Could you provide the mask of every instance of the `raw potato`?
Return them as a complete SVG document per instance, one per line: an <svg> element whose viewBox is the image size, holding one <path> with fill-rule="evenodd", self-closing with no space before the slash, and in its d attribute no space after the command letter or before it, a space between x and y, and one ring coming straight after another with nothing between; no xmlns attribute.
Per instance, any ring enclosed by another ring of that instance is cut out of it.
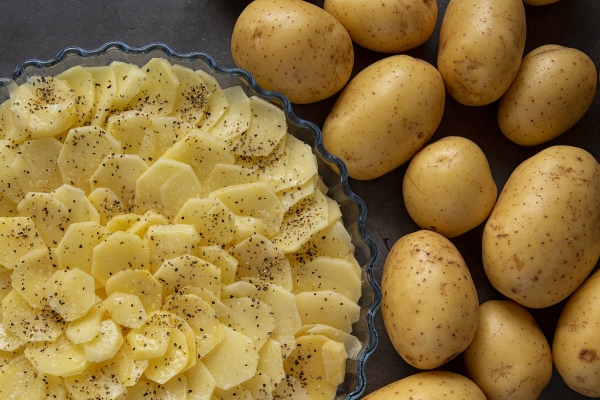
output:
<svg viewBox="0 0 600 400"><path fill-rule="evenodd" d="M518 72L525 45L526 31L526 21L523 0L484 0L480 1L464 0L451 0L446 9L440 30L437 65L446 85L449 94L460 103L470 106L482 106L493 102L501 97L509 87Z"/></svg>
<svg viewBox="0 0 600 400"><path fill-rule="evenodd" d="M404 176L402 190L405 205L410 216L421 228L432 230L450 238L460 235L483 223L493 209L496 200L497 188L486 157L482 150L472 141L458 136L451 136L439 140L425 147L413 157Z"/></svg>
<svg viewBox="0 0 600 400"><path fill-rule="evenodd" d="M416 47L424 43L433 33L436 23L438 11L437 0L385 0L376 2L360 0L324 0L323 8L341 22L348 31L353 41L361 46L371 50L389 53L399 53Z"/></svg>
<svg viewBox="0 0 600 400"><path fill-rule="evenodd" d="M546 142L562 134L580 120L590 107L595 96L598 78L594 62L586 54L579 50L555 45L544 45L533 50L523 58L518 74L509 89L501 98L498 108L498 123L503 134L512 141L520 145L531 146Z"/></svg>
<svg viewBox="0 0 600 400"><path fill-rule="evenodd" d="M385 400L408 399L431 399L462 400L466 399L473 400L486 400L485 395L477 385L469 379L456 373L444 371L426 371L414 374L394 382L375 391L363 398L363 400Z"/></svg>
<svg viewBox="0 0 600 400"><path fill-rule="evenodd" d="M484 271L493 286L507 297L526 307L538 308L547 307L559 302L575 291L593 269L600 256L600 203L600 165L591 154L582 149L570 146L554 146L543 150L525 161L516 168L508 179L484 228L482 242L482 255Z"/></svg>
<svg viewBox="0 0 600 400"><path fill-rule="evenodd" d="M570 298L563 309L559 318L552 347L552 353L555 366L562 378L569 387L580 394L591 397L600 397L600 344L597 340L600 336L600 270L594 273Z"/></svg>
<svg viewBox="0 0 600 400"><path fill-rule="evenodd" d="M535 400L550 381L552 373L552 357L550 347L543 333L530 313L523 307L510 300L489 300L480 306L480 321L473 341L463 354L464 360L468 375L483 391L489 400L502 399Z"/></svg>
<svg viewBox="0 0 600 400"><path fill-rule="evenodd" d="M331 15L319 7L304 1L294 0L258 0L250 3L239 16L234 28L231 40L231 52L236 65L251 72L259 85L266 89L280 92L287 96L292 103L310 103L325 99L338 92L349 80L354 62L354 52L350 36L342 24Z"/></svg>
<svg viewBox="0 0 600 400"><path fill-rule="evenodd" d="M425 369L437 368L455 357L469 345L475 334L479 318L479 304L477 292L468 268L459 252L451 242L440 234L425 229L405 235L396 242L387 257L382 276L382 312L385 328L395 349L403 359L416 368Z"/></svg>
<svg viewBox="0 0 600 400"><path fill-rule="evenodd" d="M439 125L444 111L445 101L445 91L443 82L439 73L431 64L407 55L398 55L388 57L369 66L355 76L342 92L323 125L323 141L327 150L344 161L348 169L349 176L355 179L366 180L377 178L393 170L407 161L429 140Z"/></svg>

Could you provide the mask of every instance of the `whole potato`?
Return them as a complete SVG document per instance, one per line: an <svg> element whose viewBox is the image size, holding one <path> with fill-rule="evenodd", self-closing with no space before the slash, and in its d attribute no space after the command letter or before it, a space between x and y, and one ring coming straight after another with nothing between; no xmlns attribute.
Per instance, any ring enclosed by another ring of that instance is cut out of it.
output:
<svg viewBox="0 0 600 400"><path fill-rule="evenodd" d="M591 154L582 149L570 146L553 146L541 151L519 165L509 177L484 228L482 242L482 256L484 270L492 285L506 296L527 307L538 308L550 306L564 299L576 290L593 269L600 256L600 165Z"/></svg>
<svg viewBox="0 0 600 400"><path fill-rule="evenodd" d="M500 129L507 138L520 145L531 146L546 142L565 132L581 119L591 105L595 95L597 83L597 73L593 61L584 53L576 49L553 45L544 45L532 51L523 58L518 74L508 90L500 99L497 116Z"/></svg>
<svg viewBox="0 0 600 400"><path fill-rule="evenodd" d="M460 235L483 223L493 209L497 194L497 188L486 157L482 150L473 142L463 137L449 136L434 142L426 146L413 157L404 176L402 190L405 205L410 216L421 228L433 230L449 238Z"/></svg>
<svg viewBox="0 0 600 400"><path fill-rule="evenodd" d="M450 95L460 103L470 106L479 106L489 104L500 98L507 90L518 72L525 45L526 31L526 21L523 0L450 0L445 12L440 31L437 64Z"/></svg>
<svg viewBox="0 0 600 400"><path fill-rule="evenodd" d="M346 164L350 177L361 180L373 179L381 176L408 161L431 137L439 125L443 114L445 103L445 92L443 82L438 71L431 64L407 55L395 55L383 59L370 65L354 77L343 90L325 121L322 130L324 144L327 150L342 159Z"/></svg>
<svg viewBox="0 0 600 400"><path fill-rule="evenodd" d="M423 44L432 34L435 29L438 11L437 0L382 0L378 1L352 0L325 0L323 5L324 9L338 19L348 31L353 41L361 46L371 50L389 53L403 52Z"/></svg>
<svg viewBox="0 0 600 400"><path fill-rule="evenodd" d="M371 393L363 398L363 400L387 400L410 399L419 400L424 399L467 400L486 400L485 395L477 385L469 379L459 374L445 371L425 371L414 374L391 383Z"/></svg>
<svg viewBox="0 0 600 400"><path fill-rule="evenodd" d="M510 300L490 300L480 305L480 319L474 339L463 353L464 361L468 376L481 388L489 400L500 399L528 400L537 398L550 381L552 373L552 357L550 347L543 333L532 316L525 308Z"/></svg>
<svg viewBox="0 0 600 400"><path fill-rule="evenodd" d="M405 235L396 242L388 255L384 266L381 283L382 295L382 315L386 331L395 349L405 361L416 368L425 369L437 368L458 355L468 346L474 336L479 318L479 304L477 292L468 268L456 247L444 236L428 230L422 230Z"/></svg>
<svg viewBox="0 0 600 400"><path fill-rule="evenodd" d="M600 269L591 276L584 283L569 299L562 311L558 321L553 342L552 351L555 367L567 385L576 392L591 397L600 397Z"/></svg>
<svg viewBox="0 0 600 400"><path fill-rule="evenodd" d="M354 61L354 53L351 39L345 28L330 14L319 7L307 2L298 0L255 0L248 5L239 16L234 27L231 42L231 52L236 65L251 72L260 86L266 89L281 92L293 103L310 103L325 99L341 90L350 78Z"/></svg>

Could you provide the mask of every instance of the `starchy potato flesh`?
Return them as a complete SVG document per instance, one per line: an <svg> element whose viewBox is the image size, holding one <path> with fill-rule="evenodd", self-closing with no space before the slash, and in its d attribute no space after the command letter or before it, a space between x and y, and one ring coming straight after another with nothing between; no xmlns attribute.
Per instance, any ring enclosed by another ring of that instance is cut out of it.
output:
<svg viewBox="0 0 600 400"><path fill-rule="evenodd" d="M0 353L0 396L49 397L79 399L179 398L190 400L217 398L269 398L296 392L296 398L331 399L346 373L346 358L357 358L361 342L350 332L358 317L362 272L354 256L354 246L341 220L340 207L326 195L327 188L319 179L316 158L309 145L288 134L284 111L259 97L248 96L241 86L222 88L212 75L156 58L141 66L115 61L108 66L72 68L55 77L33 77L21 86L12 85L13 96L0 106ZM39 98L39 87L56 96L54 109L50 98ZM36 95L40 111L23 103ZM303 362L306 348L314 352L309 362Z"/></svg>

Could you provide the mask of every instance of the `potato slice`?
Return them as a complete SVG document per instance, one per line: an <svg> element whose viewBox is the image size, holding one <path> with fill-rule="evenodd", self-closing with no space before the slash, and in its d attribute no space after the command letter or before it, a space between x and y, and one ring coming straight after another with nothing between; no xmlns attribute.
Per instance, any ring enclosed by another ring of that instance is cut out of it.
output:
<svg viewBox="0 0 600 400"><path fill-rule="evenodd" d="M217 136L224 140L230 142L238 137L247 130L250 124L251 112L250 100L244 91L240 86L234 86L221 90L228 104L227 109L221 119L209 130L210 134Z"/></svg>
<svg viewBox="0 0 600 400"><path fill-rule="evenodd" d="M18 292L32 307L41 309L49 306L48 299L45 289L45 282L58 270L56 260L49 249L37 249L30 252L21 257L14 266L12 277L11 275L12 285Z"/></svg>
<svg viewBox="0 0 600 400"><path fill-rule="evenodd" d="M273 390L273 395L275 399L282 400L288 399L295 400L313 400L311 396L304 386L295 378L291 375L287 375L285 379Z"/></svg>
<svg viewBox="0 0 600 400"><path fill-rule="evenodd" d="M263 220L269 236L278 232L283 219L283 208L277 196L274 191L268 183L259 182L254 183L225 187L209 194L209 197L218 198L236 215L249 216Z"/></svg>
<svg viewBox="0 0 600 400"><path fill-rule="evenodd" d="M155 272L164 260L180 256L186 254L192 254L200 242L200 238L193 225L177 224L175 225L154 225L148 228L143 238L145 245L150 249L151 271Z"/></svg>
<svg viewBox="0 0 600 400"><path fill-rule="evenodd" d="M272 399L272 393L273 385L270 377L259 370L257 370L256 374L251 378L242 383L241 386L250 391L253 399Z"/></svg>
<svg viewBox="0 0 600 400"><path fill-rule="evenodd" d="M223 326L224 337L220 344L203 358L203 362L216 381L216 387L223 390L227 390L239 384L252 377L256 373L258 362L258 352L255 347L252 339L225 326Z"/></svg>
<svg viewBox="0 0 600 400"><path fill-rule="evenodd" d="M75 97L67 82L55 77L32 76L24 83L20 85L11 93L12 107L13 112L26 123L26 130L33 139L55 136L69 128L74 122L76 118Z"/></svg>
<svg viewBox="0 0 600 400"><path fill-rule="evenodd" d="M116 399L121 395L126 392L126 388L118 377L117 370L117 366L110 360L99 363L90 363L88 367L82 373L66 377L64 377L64 383L70 395L72 400L85 400L94 399L111 400Z"/></svg>
<svg viewBox="0 0 600 400"><path fill-rule="evenodd" d="M18 350L24 346L26 342L24 340L5 328L3 323L0 321L0 351L9 352L14 352Z"/></svg>
<svg viewBox="0 0 600 400"><path fill-rule="evenodd" d="M167 219L161 214L151 210L149 210L135 220L133 224L127 228L127 232L132 233L138 236L143 239L149 228L153 226L160 225L164 225L168 224Z"/></svg>
<svg viewBox="0 0 600 400"><path fill-rule="evenodd" d="M205 118L201 121L199 125L203 130L207 131L219 121L228 108L228 103L216 78L202 70L197 70L196 72L204 82L210 93L207 106L205 109Z"/></svg>
<svg viewBox="0 0 600 400"><path fill-rule="evenodd" d="M286 118L282 109L256 96L250 97L251 117L250 124L247 130L240 135L232 144L233 150L236 155L245 156L267 156L276 148L287 133L287 127Z"/></svg>
<svg viewBox="0 0 600 400"><path fill-rule="evenodd" d="M209 89L199 75L189 68L176 64L172 66L173 71L179 80L179 85L177 89L173 111L172 113L180 120L190 123L197 126L204 117L210 95Z"/></svg>
<svg viewBox="0 0 600 400"><path fill-rule="evenodd" d="M286 138L285 145L285 150L287 154L285 175L283 179L272 182L276 191L303 185L314 177L318 172L316 159L311 147L306 143L291 135Z"/></svg>
<svg viewBox="0 0 600 400"><path fill-rule="evenodd" d="M346 366L347 354L345 346L343 343L333 340L329 340L324 343L321 349L322 360L325 371L325 379L330 383L337 386L344 382L346 371Z"/></svg>
<svg viewBox="0 0 600 400"><path fill-rule="evenodd" d="M108 279L120 271L130 269L149 269L150 255L149 250L144 244L141 238L133 233L117 231L95 246L92 252L92 274L102 285L106 285Z"/></svg>
<svg viewBox="0 0 600 400"><path fill-rule="evenodd" d="M87 196L91 204L95 207L99 214L101 224L104 225L115 216L131 211L126 209L117 195L111 190L107 188L96 188Z"/></svg>
<svg viewBox="0 0 600 400"><path fill-rule="evenodd" d="M12 142L2 139L4 140L0 140L0 208L2 212L1 216L12 216L16 215L16 205L21 201L25 194L19 183L17 176L11 166L17 154L16 146Z"/></svg>
<svg viewBox="0 0 600 400"><path fill-rule="evenodd" d="M302 323L297 305L297 296L279 286L263 280L251 278L242 278L253 285L256 291L255 297L266 303L270 306L275 318L275 327L272 334L282 336L292 336L301 328Z"/></svg>
<svg viewBox="0 0 600 400"><path fill-rule="evenodd" d="M126 293L134 295L138 297L143 305L146 312L148 314L159 310L162 304L163 295L162 294L162 286L158 280L147 270L125 269L114 274L107 280L105 288L107 296L109 296L116 292Z"/></svg>
<svg viewBox="0 0 600 400"><path fill-rule="evenodd" d="M352 324L359 320L360 306L353 302L343 295L329 290L323 291L297 293L296 300L298 310L303 325L312 324L326 324L350 334L352 330Z"/></svg>
<svg viewBox="0 0 600 400"><path fill-rule="evenodd" d="M147 378L160 384L164 384L172 378L184 370L190 359L187 339L183 332L177 328L172 328L168 337L168 342L166 352L161 356L150 359L150 362L144 373Z"/></svg>
<svg viewBox="0 0 600 400"><path fill-rule="evenodd" d="M141 301L138 296L132 294L119 292L112 292L103 302L104 306L111 316L113 321L122 326L129 328L140 328L145 322L147 318L147 314Z"/></svg>
<svg viewBox="0 0 600 400"><path fill-rule="evenodd" d="M188 384L188 380L186 376L180 373L173 377L162 385L160 384L157 385L156 394L157 399L173 400L187 400Z"/></svg>
<svg viewBox="0 0 600 400"><path fill-rule="evenodd" d="M142 219L142 215L134 213L128 213L116 215L106 222L105 227L112 233L119 231L127 231L134 225Z"/></svg>
<svg viewBox="0 0 600 400"><path fill-rule="evenodd" d="M292 187L288 188L277 191L277 195L286 211L293 207L296 204L303 199L310 196L315 192L316 188L317 174L311 179L300 186Z"/></svg>
<svg viewBox="0 0 600 400"><path fill-rule="evenodd" d="M30 217L32 221L35 225L44 243L50 247L56 247L61 240L65 232L68 228L70 224L69 213L68 209L57 199L49 193L37 192L29 192L17 206L17 212L20 217Z"/></svg>
<svg viewBox="0 0 600 400"><path fill-rule="evenodd" d="M81 344L86 358L91 362L97 363L111 359L116 355L124 341L121 329L112 319L106 319L101 322L100 330L96 336L91 340Z"/></svg>
<svg viewBox="0 0 600 400"><path fill-rule="evenodd" d="M287 290L291 290L293 288L291 266L284 253L275 246L273 242L261 235L256 234L235 245L229 252L238 260L238 266L236 270L236 278L239 279L248 277L261 279L282 287Z"/></svg>
<svg viewBox="0 0 600 400"><path fill-rule="evenodd" d="M220 320L224 325L251 338L254 342L256 349L260 350L275 328L275 320L270 307L265 303L258 299L254 299L247 297L240 297L242 298L222 299L223 303L231 310L230 314L221 317Z"/></svg>
<svg viewBox="0 0 600 400"><path fill-rule="evenodd" d="M323 348L325 344L332 340L324 336L316 335L298 337L296 346L288 358L284 360L284 365L286 372L302 383L310 395L313 400L326 399L330 399L334 398L338 385L330 382L326 379L327 371L325 364L323 362ZM345 372L345 364L343 367ZM331 366L328 363L327 367Z"/></svg>
<svg viewBox="0 0 600 400"><path fill-rule="evenodd" d="M180 289L178 292L179 295L192 294L198 296L212 307L217 318L230 313L230 311L214 293L209 290L205 288L197 287L188 285Z"/></svg>
<svg viewBox="0 0 600 400"><path fill-rule="evenodd" d="M137 361L146 360L163 357L168 350L169 344L169 338L171 334L171 315L167 312L156 312L149 315L144 325L138 329L131 329L124 338L130 349L133 359Z"/></svg>
<svg viewBox="0 0 600 400"><path fill-rule="evenodd" d="M66 270L77 268L91 275L93 248L109 236L111 232L103 226L93 220L86 222L80 222L71 224L65 233L61 241L54 252L59 268Z"/></svg>
<svg viewBox="0 0 600 400"><path fill-rule="evenodd" d="M116 81L116 85L117 89L111 105L116 109L123 109L140 90L146 79L146 73L141 68L134 64L120 61L112 61L110 67L114 70Z"/></svg>
<svg viewBox="0 0 600 400"><path fill-rule="evenodd" d="M0 217L0 238L4 245L0 247L0 264L6 268L13 268L18 259L33 250L46 248L43 240L33 221L30 217Z"/></svg>
<svg viewBox="0 0 600 400"><path fill-rule="evenodd" d="M320 256L308 260L304 263L295 264L292 270L294 286L292 292L294 293L309 292L321 290L332 290L341 294L356 303L360 299L362 288L361 276L357 274L354 266L350 261L340 258L336 258Z"/></svg>
<svg viewBox="0 0 600 400"><path fill-rule="evenodd" d="M125 209L132 209L134 202L136 182L139 177L148 169L148 165L136 154L110 154L103 160L90 178L90 189L93 190L100 187L104 187L110 189L117 195Z"/></svg>
<svg viewBox="0 0 600 400"><path fill-rule="evenodd" d="M137 400L141 399L148 400L162 400L155 397L157 386L156 382L154 382L142 376L134 385L127 388L125 400Z"/></svg>
<svg viewBox="0 0 600 400"><path fill-rule="evenodd" d="M326 336L331 339L340 342L344 344L346 349L347 357L353 360L356 360L362 347L362 344L359 339L355 336L325 324L312 324L310 325L304 325L296 334L296 336L309 335L321 335Z"/></svg>
<svg viewBox="0 0 600 400"><path fill-rule="evenodd" d="M49 308L41 309L36 309L32 307L19 295L17 290L13 289L2 301L2 320L5 328L9 330L24 341L29 343L36 342L51 342L57 339L63 332L65 328L65 323L59 315Z"/></svg>
<svg viewBox="0 0 600 400"><path fill-rule="evenodd" d="M87 194L91 193L90 178L97 168L106 157L113 153L119 153L121 145L119 141L106 133L103 129L93 125L71 129L66 138L62 149L58 158L58 163L64 182L80 188Z"/></svg>
<svg viewBox="0 0 600 400"><path fill-rule="evenodd" d="M57 199L67 208L69 221L71 223L84 222L89 221L100 222L100 217L99 213L88 199L83 190L67 184L64 184L51 192L51 195Z"/></svg>
<svg viewBox="0 0 600 400"><path fill-rule="evenodd" d="M138 361L134 360L130 347L126 345L122 345L113 360L117 368L117 375L120 381L126 386L130 387L136 385L142 378L145 370L149 364L149 360L142 360ZM131 390L129 387L128 392Z"/></svg>
<svg viewBox="0 0 600 400"><path fill-rule="evenodd" d="M78 344L88 342L94 338L100 331L103 318L105 311L104 304L96 297L96 302L88 311L85 315L69 323L65 331L65 334L73 344Z"/></svg>
<svg viewBox="0 0 600 400"><path fill-rule="evenodd" d="M0 398L5 399L17 399L42 400L46 398L46 392L42 374L31 373L35 369L25 356L21 356L12 360L1 369L0 374Z"/></svg>
<svg viewBox="0 0 600 400"><path fill-rule="evenodd" d="M214 394L213 398L219 400L253 400L253 395L251 391L240 385L235 386L230 388L226 390L218 388L219 387L215 388Z"/></svg>
<svg viewBox="0 0 600 400"><path fill-rule="evenodd" d="M193 294L178 294L176 293L166 297L163 309L184 319L189 325L195 334L195 344L197 348L197 354L202 357L209 353L223 338L223 333L222 326L212 306L197 295Z"/></svg>
<svg viewBox="0 0 600 400"><path fill-rule="evenodd" d="M220 246L214 245L212 246L201 246L195 251L195 255L207 261L221 269L221 283L224 284L234 283L238 264L238 260Z"/></svg>
<svg viewBox="0 0 600 400"><path fill-rule="evenodd" d="M85 67L91 73L94 84L94 99L95 103L92 117L91 124L101 127L105 127L107 118L110 114L111 109L117 93L117 79L114 69L109 66L98 66L94 67Z"/></svg>
<svg viewBox="0 0 600 400"><path fill-rule="evenodd" d="M163 157L183 162L191 166L198 177L204 177L210 172L217 163L233 164L235 160L233 154L224 140L196 129L188 134L182 139L165 151Z"/></svg>
<svg viewBox="0 0 600 400"><path fill-rule="evenodd" d="M186 171L189 178L193 180L193 184L199 188L200 184L191 167L187 164L177 161L169 159L161 158L144 172L138 179L136 183L135 205L134 209L137 214L151 210L162 213L166 210L162 200L163 194L160 187L171 178L175 174L180 171Z"/></svg>
<svg viewBox="0 0 600 400"><path fill-rule="evenodd" d="M163 213L168 219L172 219L179 211L188 199L200 197L200 194L202 190L201 185L196 175L189 169L183 169L176 172L167 179L160 187L161 202L163 207Z"/></svg>
<svg viewBox="0 0 600 400"><path fill-rule="evenodd" d="M179 79L173 71L172 67L168 60L161 58L151 58L141 69L146 75L146 79L137 93L132 99L128 106L129 108L146 112L150 114L163 115L171 114L175 103L179 83Z"/></svg>
<svg viewBox="0 0 600 400"><path fill-rule="evenodd" d="M94 108L95 100L95 88L92 73L86 68L80 65L78 65L68 69L57 76L57 78L66 81L73 93L75 101L76 119L74 124L78 126L82 126L91 119Z"/></svg>
<svg viewBox="0 0 600 400"><path fill-rule="evenodd" d="M46 398L50 399L59 400L68 400L67 395L68 397L67 391L62 378L52 375L46 374L43 379L45 384Z"/></svg>
<svg viewBox="0 0 600 400"><path fill-rule="evenodd" d="M200 236L200 245L223 245L228 243L232 240L235 229L235 220L232 212L220 199L202 198L190 198L186 202L180 209L174 219L174 224L189 224L193 225Z"/></svg>
<svg viewBox="0 0 600 400"><path fill-rule="evenodd" d="M251 168L236 164L216 163L209 173L205 176L201 182L203 187L203 193L206 194L213 192L228 186L252 183L259 182L261 179L261 175Z"/></svg>
<svg viewBox="0 0 600 400"><path fill-rule="evenodd" d="M26 141L19 146L19 150L14 159L10 165L18 181L20 186L24 192L50 192L63 184L62 176L58 167L57 160L63 145L60 141L52 137Z"/></svg>
<svg viewBox="0 0 600 400"><path fill-rule="evenodd" d="M96 303L95 292L94 277L78 268L75 268L67 271L59 269L45 281L45 292L50 306L55 311L66 321L73 321L87 314L88 310Z"/></svg>
<svg viewBox="0 0 600 400"><path fill-rule="evenodd" d="M107 119L106 132L120 143L121 151L126 154L136 154L140 151L143 139L148 129L150 129L152 122L150 115L136 110L131 110L112 115Z"/></svg>
<svg viewBox="0 0 600 400"><path fill-rule="evenodd" d="M195 366L184 372L184 376L186 376L188 381L188 400L202 400L211 399L213 393L216 386L216 382L204 364L199 359Z"/></svg>
<svg viewBox="0 0 600 400"><path fill-rule="evenodd" d="M281 344L272 338L268 338L259 352L258 370L269 377L273 389L285 378L286 374L283 365L283 360Z"/></svg>
<svg viewBox="0 0 600 400"><path fill-rule="evenodd" d="M152 115L150 128L146 130L146 133L142 139L138 154L150 165L157 161L169 148L179 141L186 135L196 129L194 125L181 121L174 117L159 115L161 116Z"/></svg>
<svg viewBox="0 0 600 400"><path fill-rule="evenodd" d="M163 286L163 295L167 296L175 292L188 285L205 288L210 291L218 297L220 297L221 289L221 270L217 267L197 257L187 254L171 259L165 260L155 273L154 276Z"/></svg>
<svg viewBox="0 0 600 400"><path fill-rule="evenodd" d="M233 243L239 243L247 239L253 235L258 234L264 236L268 236L267 231L267 227L264 221L260 219L248 216L243 216L235 215L235 232L234 236L232 240Z"/></svg>
<svg viewBox="0 0 600 400"><path fill-rule="evenodd" d="M0 133L3 141L5 140L13 145L17 145L23 142L29 138L29 135L26 129L27 116L20 117L12 111L12 100L8 100L0 103ZM18 85L12 81L9 85L9 92L14 90Z"/></svg>
<svg viewBox="0 0 600 400"><path fill-rule="evenodd" d="M62 377L82 373L88 365L89 362L80 346L73 344L65 335L61 335L57 340L51 343L39 342L28 345L25 350L24 354L31 363L39 372Z"/></svg>

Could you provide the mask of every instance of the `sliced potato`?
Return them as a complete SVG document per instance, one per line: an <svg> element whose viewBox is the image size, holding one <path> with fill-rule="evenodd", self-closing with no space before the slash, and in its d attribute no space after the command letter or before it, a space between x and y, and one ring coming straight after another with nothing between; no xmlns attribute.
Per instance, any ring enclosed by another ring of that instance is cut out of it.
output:
<svg viewBox="0 0 600 400"><path fill-rule="evenodd" d="M34 368L26 357L21 356L12 360L2 367L0 374L0 398L7 399L18 399L43 400L46 396L45 386L42 374L30 373Z"/></svg>
<svg viewBox="0 0 600 400"><path fill-rule="evenodd" d="M178 119L195 125L198 125L205 115L205 111L208 105L208 101L210 93L208 88L200 76L190 68L175 64L172 68L179 81L172 114L178 117Z"/></svg>
<svg viewBox="0 0 600 400"><path fill-rule="evenodd" d="M136 180L148 169L148 165L144 162L142 158L135 154L110 154L101 162L90 178L90 188L92 191L101 187L110 189L117 195L125 209L132 209L134 202Z"/></svg>
<svg viewBox="0 0 600 400"><path fill-rule="evenodd" d="M110 67L114 70L116 81L116 92L111 105L116 109L124 108L140 90L146 79L146 73L141 68L134 64L118 61L112 61Z"/></svg>
<svg viewBox="0 0 600 400"><path fill-rule="evenodd" d="M59 269L53 275L49 277L45 283L45 291L50 307L55 311L66 321L72 321L84 316L92 306L96 303L94 277L78 268L75 268L67 271Z"/></svg>
<svg viewBox="0 0 600 400"><path fill-rule="evenodd" d="M88 342L94 338L100 331L103 318L105 311L104 305L101 301L97 301L88 311L85 315L69 323L65 331L65 334L73 344L78 344Z"/></svg>
<svg viewBox="0 0 600 400"><path fill-rule="evenodd" d="M352 330L352 324L359 320L360 306L350 300L341 294L328 290L323 291L309 292L305 292L297 294L296 299L298 310L303 325L312 324L326 324L350 334Z"/></svg>
<svg viewBox="0 0 600 400"><path fill-rule="evenodd" d="M94 85L94 100L95 104L92 117L91 124L96 126L105 127L107 118L110 114L117 91L117 80L115 70L109 66L96 66L94 67L86 67L87 71L91 72Z"/></svg>
<svg viewBox="0 0 600 400"><path fill-rule="evenodd" d="M141 148L143 139L152 124L152 120L150 115L136 110L131 110L118 113L110 116L107 120L106 130L107 134L119 141L122 153L129 154L138 154Z"/></svg>
<svg viewBox="0 0 600 400"><path fill-rule="evenodd" d="M116 292L127 293L137 296L140 300L148 314L159 310L162 304L163 295L162 294L162 286L158 280L147 270L143 269L125 269L111 276L106 282L105 288L107 296L109 296Z"/></svg>
<svg viewBox="0 0 600 400"><path fill-rule="evenodd" d="M304 263L295 264L292 269L293 279L293 293L309 292L323 290L332 290L341 294L356 303L360 299L362 288L361 276L357 274L354 265L349 261L345 259L320 256L308 260Z"/></svg>
<svg viewBox="0 0 600 400"><path fill-rule="evenodd" d="M26 141L19 146L19 150L14 159L10 165L18 181L20 186L24 192L50 192L63 184L63 180L58 165L57 160L63 146L61 142L52 137Z"/></svg>
<svg viewBox="0 0 600 400"><path fill-rule="evenodd" d="M76 119L74 125L82 126L91 119L94 108L95 100L95 88L92 73L86 68L80 65L72 67L58 75L57 78L61 79L67 82L73 93L75 101Z"/></svg>
<svg viewBox="0 0 600 400"><path fill-rule="evenodd" d="M117 368L110 360L99 363L90 363L88 367L82 373L65 377L63 381L72 400L85 400L94 399L111 400L116 399L121 395L126 392L126 388L118 377Z"/></svg>
<svg viewBox="0 0 600 400"><path fill-rule="evenodd" d="M193 225L180 224L174 225L154 225L148 228L143 239L150 252L151 271L155 272L165 259L171 259L186 254L193 254L195 249L200 243L200 238L196 230Z"/></svg>
<svg viewBox="0 0 600 400"><path fill-rule="evenodd" d="M124 341L123 335L120 326L115 323L112 319L106 319L101 322L100 330L92 340L81 344L85 357L91 362L96 363L111 359L116 355Z"/></svg>
<svg viewBox="0 0 600 400"><path fill-rule="evenodd" d="M212 292L215 296L220 297L221 289L221 270L217 267L197 257L186 254L172 259L165 260L155 273L154 276L163 286L163 295L166 296L178 291L185 286L194 286L204 288Z"/></svg>
<svg viewBox="0 0 600 400"><path fill-rule="evenodd" d="M156 382L162 385L184 370L190 359L188 344L186 337L180 329L173 327L168 336L167 348L164 355L150 359L149 364L144 373L147 378Z"/></svg>
<svg viewBox="0 0 600 400"><path fill-rule="evenodd" d="M230 328L251 338L254 342L256 348L259 352L275 328L275 320L270 307L265 303L258 299L254 299L247 297L239 297L241 298L223 299L222 302L232 311L227 315L223 316L219 319L223 324Z"/></svg>
<svg viewBox="0 0 600 400"><path fill-rule="evenodd" d="M118 292L113 292L103 301L103 305L110 315L112 320L123 327L130 328L140 328L148 318L144 307L139 297L133 294Z"/></svg>
<svg viewBox="0 0 600 400"><path fill-rule="evenodd" d="M221 90L228 104L227 109L222 117L209 131L213 135L217 136L229 142L237 138L249 128L251 116L251 109L250 100L244 91L240 86L234 86Z"/></svg>
<svg viewBox="0 0 600 400"><path fill-rule="evenodd" d="M207 87L210 93L207 106L205 110L205 118L200 123L200 125L203 130L208 130L218 122L226 111L228 107L228 103L217 80L211 75L201 70L197 70L196 72L201 78Z"/></svg>
<svg viewBox="0 0 600 400"><path fill-rule="evenodd" d="M175 74L168 60L161 58L152 58L140 69L146 74L146 78L139 90L129 103L128 107L149 113L149 114L164 115L170 114L173 110L177 94L177 89L179 85L179 80Z"/></svg>
<svg viewBox="0 0 600 400"><path fill-rule="evenodd" d="M85 370L89 363L81 347L71 342L65 335L61 335L54 343L39 342L28 345L24 353L27 358L38 371L51 375L63 377L81 373Z"/></svg>
<svg viewBox="0 0 600 400"><path fill-rule="evenodd" d="M235 219L232 212L220 199L202 198L190 198L186 202L180 209L174 219L174 224L190 224L194 226L200 236L200 244L205 246L216 245L223 245L228 243L232 240L235 230Z"/></svg>
<svg viewBox="0 0 600 400"><path fill-rule="evenodd" d="M91 275L93 248L109 236L111 232L103 226L96 222L92 221L71 224L65 233L61 241L54 252L59 268L67 270L78 268Z"/></svg>
<svg viewBox="0 0 600 400"><path fill-rule="evenodd" d="M19 294L33 307L41 309L48 306L48 298L46 294L45 287L46 281L59 269L56 260L48 249L38 249L31 251L23 256L15 263L11 279L13 288L17 289Z"/></svg>
<svg viewBox="0 0 600 400"><path fill-rule="evenodd" d="M61 240L65 232L68 228L70 224L69 213L68 209L57 199L49 193L39 192L29 192L17 206L17 214L22 217L29 217L36 227L43 242L50 247L56 247Z"/></svg>

